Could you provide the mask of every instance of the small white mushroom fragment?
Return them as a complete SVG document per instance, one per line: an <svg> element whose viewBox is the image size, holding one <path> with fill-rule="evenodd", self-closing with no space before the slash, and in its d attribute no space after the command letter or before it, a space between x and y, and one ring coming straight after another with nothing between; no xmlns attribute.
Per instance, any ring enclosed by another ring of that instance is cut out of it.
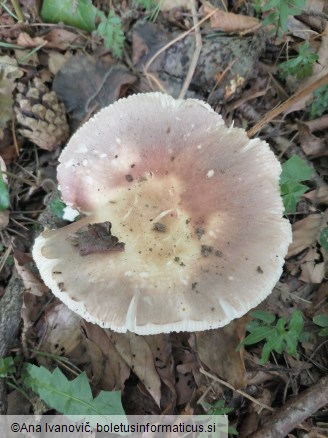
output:
<svg viewBox="0 0 328 438"><path fill-rule="evenodd" d="M45 283L68 307L89 321L119 332L131 331L142 335L176 331L197 331L220 327L243 315L269 295L280 275L291 236L290 223L282 217L283 207L279 187L280 165L267 143L258 139L249 140L244 129L226 127L221 117L205 103L194 99L180 100L158 93L135 95L122 99L102 110L77 131L61 154L58 176L64 202L86 214L84 218L61 229L44 231L35 241L33 255Z"/></svg>

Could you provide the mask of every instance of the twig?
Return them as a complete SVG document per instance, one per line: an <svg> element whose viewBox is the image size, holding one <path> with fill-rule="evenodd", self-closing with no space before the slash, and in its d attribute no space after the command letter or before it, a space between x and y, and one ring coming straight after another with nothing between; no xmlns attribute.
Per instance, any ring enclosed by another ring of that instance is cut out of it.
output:
<svg viewBox="0 0 328 438"><path fill-rule="evenodd" d="M313 10L302 10L302 13L310 16L324 18L322 19L328 20L328 14L326 14L326 13Z"/></svg>
<svg viewBox="0 0 328 438"><path fill-rule="evenodd" d="M20 5L18 0L11 0L11 2L17 16L19 22L23 22L25 21L25 17L24 16Z"/></svg>
<svg viewBox="0 0 328 438"><path fill-rule="evenodd" d="M284 437L297 426L328 403L328 375L319 380L316 384L302 392L298 396L291 399L272 415L268 420L265 425L252 434L251 434L249 438L267 438Z"/></svg>
<svg viewBox="0 0 328 438"><path fill-rule="evenodd" d="M21 311L23 299L24 287L22 281L16 271L15 269L3 296L0 301L0 337L1 341L0 346L0 357L4 357L8 355L17 335L21 320ZM0 414L2 415L6 414L7 408L6 387L4 378L0 378Z"/></svg>
<svg viewBox="0 0 328 438"><path fill-rule="evenodd" d="M201 20L198 22L197 26L194 26L187 31L180 35L175 38L157 51L148 61L144 67L144 74L147 75L150 66L160 54L167 50L170 47L176 43L184 38L193 31L204 22L210 18L218 9L219 8L216 8L207 15Z"/></svg>
<svg viewBox="0 0 328 438"><path fill-rule="evenodd" d="M297 92L281 104L274 108L270 111L257 123L247 132L249 138L251 138L255 135L269 122L288 108L297 102L301 100L309 95L314 91L322 86L328 84L328 74L324 75L324 76L312 83L307 86L302 90Z"/></svg>
<svg viewBox="0 0 328 438"><path fill-rule="evenodd" d="M199 27L199 21L197 15L196 4L196 0L190 0L191 12L192 12L194 28L195 28L195 40L196 44L195 49L189 68L188 72L182 87L179 95L179 99L184 99L189 86L194 74L198 61L202 47L202 39Z"/></svg>
<svg viewBox="0 0 328 438"><path fill-rule="evenodd" d="M275 413L275 409L269 406L264 404L248 394L242 390L236 389L231 385L223 380L209 373L202 368L200 368L200 373L223 385L246 398L255 403L263 408Z"/></svg>

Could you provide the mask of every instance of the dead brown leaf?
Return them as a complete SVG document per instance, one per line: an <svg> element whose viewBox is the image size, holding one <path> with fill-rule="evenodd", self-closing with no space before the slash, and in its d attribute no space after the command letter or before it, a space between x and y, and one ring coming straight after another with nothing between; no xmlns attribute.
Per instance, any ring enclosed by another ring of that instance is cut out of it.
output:
<svg viewBox="0 0 328 438"><path fill-rule="evenodd" d="M308 251L306 255L302 259L301 270L301 274L299 279L307 283L321 283L325 275L325 262L318 262L322 256L317 249L312 247Z"/></svg>
<svg viewBox="0 0 328 438"><path fill-rule="evenodd" d="M211 16L210 20L211 28L217 30L229 33L240 32L253 32L259 29L261 23L259 19L252 17L242 15L238 15L233 13L227 12L217 9L215 13ZM209 14L217 8L207 3L202 7L202 12L204 16Z"/></svg>
<svg viewBox="0 0 328 438"><path fill-rule="evenodd" d="M67 30L55 28L51 30L46 34L42 36L32 37L26 32L21 32L17 39L17 44L21 46L30 48L37 47L41 45L47 48L52 48L56 49L65 50L71 47L73 43L77 42L79 36L76 34Z"/></svg>
<svg viewBox="0 0 328 438"><path fill-rule="evenodd" d="M31 47L29 48L37 47L41 45L45 45L47 43L44 37L31 37L28 33L24 32L23 32L21 33L20 33L17 39L17 44L23 47Z"/></svg>
<svg viewBox="0 0 328 438"><path fill-rule="evenodd" d="M247 316L233 321L223 328L201 332L196 332L196 350L202 363L206 365L210 371L214 373L238 389L246 386L247 379L242 350L237 353L236 349L241 340L245 337Z"/></svg>
<svg viewBox="0 0 328 438"><path fill-rule="evenodd" d="M31 270L28 266L19 264L18 260L14 256L15 267L22 280L24 285L25 291L30 293L36 296L43 296L48 290L47 286L40 280L37 277Z"/></svg>
<svg viewBox="0 0 328 438"><path fill-rule="evenodd" d="M300 144L305 154L311 159L321 157L328 156L328 149L327 140L322 137L320 138L311 133L309 128L306 124L299 121L298 124Z"/></svg>
<svg viewBox="0 0 328 438"><path fill-rule="evenodd" d="M81 324L84 334L89 358L91 362L93 383L104 390L123 390L125 381L127 380L130 374L130 369L126 363L118 353L113 344L106 333L106 330L97 325L83 321Z"/></svg>
<svg viewBox="0 0 328 438"><path fill-rule="evenodd" d="M136 81L136 77L130 73L126 67L120 64L112 64L95 59L90 56L76 55L65 63L55 77L53 84L53 89L64 104L74 120L76 127L86 117L90 116L94 112L116 101L120 96L123 90Z"/></svg>
<svg viewBox="0 0 328 438"><path fill-rule="evenodd" d="M315 190L313 190L303 195L306 199L310 200L314 205L328 205L328 185L323 183L319 185L319 187Z"/></svg>
<svg viewBox="0 0 328 438"><path fill-rule="evenodd" d="M44 333L39 349L57 355L64 355L72 359L73 357L81 359L85 354L85 347L83 337L80 328L81 317L67 308L67 306L60 302L55 302L47 307L45 314L45 320Z"/></svg>
<svg viewBox="0 0 328 438"><path fill-rule="evenodd" d="M288 253L286 257L289 258L293 256L298 254L308 248L314 243L316 242L317 235L322 219L320 214L313 214L297 222L292 225L293 240L289 248Z"/></svg>
<svg viewBox="0 0 328 438"><path fill-rule="evenodd" d="M154 358L151 350L144 337L135 334L130 332L124 333L118 333L108 330L106 332L109 338L113 343L116 350L130 368L139 378L153 398L158 406L160 406L161 396L161 381L154 364Z"/></svg>

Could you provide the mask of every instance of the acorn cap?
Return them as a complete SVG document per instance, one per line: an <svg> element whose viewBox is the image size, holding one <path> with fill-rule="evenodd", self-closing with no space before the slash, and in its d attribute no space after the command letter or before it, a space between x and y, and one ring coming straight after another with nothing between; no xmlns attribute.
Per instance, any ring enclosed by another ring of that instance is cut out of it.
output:
<svg viewBox="0 0 328 438"><path fill-rule="evenodd" d="M158 93L132 95L103 109L77 131L61 154L58 177L64 201L88 216L61 229L43 232L36 240L33 255L45 283L68 307L89 321L119 332L131 331L140 334L151 334L176 331L197 331L220 327L243 315L269 295L280 276L291 237L291 225L282 216L284 210L279 189L280 164L266 142L256 139L250 140L243 129L226 127L221 117L205 103L194 99L180 100Z"/></svg>

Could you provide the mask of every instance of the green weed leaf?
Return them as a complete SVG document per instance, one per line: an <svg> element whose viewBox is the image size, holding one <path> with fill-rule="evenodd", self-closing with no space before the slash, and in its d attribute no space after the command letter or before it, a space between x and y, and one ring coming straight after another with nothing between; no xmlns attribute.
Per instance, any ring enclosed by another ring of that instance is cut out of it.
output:
<svg viewBox="0 0 328 438"><path fill-rule="evenodd" d="M7 185L4 181L1 170L0 172L0 211L7 210L10 206L10 198L8 190Z"/></svg>
<svg viewBox="0 0 328 438"><path fill-rule="evenodd" d="M41 9L41 17L45 22L56 23L63 22L67 24L90 32L96 29L95 23L97 8L94 7L91 0L44 0Z"/></svg>
<svg viewBox="0 0 328 438"><path fill-rule="evenodd" d="M25 385L32 389L50 407L65 415L125 415L121 402L120 392L116 391L101 391L97 397L93 398L90 386L85 372L81 374L73 380L69 381L58 367L52 373L43 366L39 367L31 364L27 364L26 369L26 374L24 381Z"/></svg>
<svg viewBox="0 0 328 438"><path fill-rule="evenodd" d="M274 322L276 318L275 319L275 315L265 311L253 311L255 312L251 312L251 316L254 318L258 319L268 324L270 324Z"/></svg>
<svg viewBox="0 0 328 438"><path fill-rule="evenodd" d="M314 91L313 96L313 101L310 108L310 115L311 119L322 116L322 115L328 111L328 85L326 85Z"/></svg>
<svg viewBox="0 0 328 438"><path fill-rule="evenodd" d="M110 10L107 18L102 11L98 11L97 14L100 17L101 21L97 28L98 34L104 38L105 44L106 47L111 49L115 57L119 58L121 57L125 39L124 32L123 34L121 19L117 16L113 10Z"/></svg>
<svg viewBox="0 0 328 438"><path fill-rule="evenodd" d="M283 198L284 205L286 214L296 213L297 204L301 197L309 188L305 185L299 182L307 180L313 175L313 169L303 160L296 155L294 155L287 161L282 165L282 171L280 181L281 194Z"/></svg>
<svg viewBox="0 0 328 438"><path fill-rule="evenodd" d="M51 212L57 217L62 219L64 214L64 210L66 206L66 204L59 198L53 198L49 204Z"/></svg>
<svg viewBox="0 0 328 438"><path fill-rule="evenodd" d="M15 362L13 358L13 357L10 356L5 358L0 358L0 377L6 377L11 374L13 374L16 370Z"/></svg>
<svg viewBox="0 0 328 438"><path fill-rule="evenodd" d="M311 50L308 41L299 46L299 52L298 56L287 61L281 63L279 67L281 77L285 79L288 75L292 75L300 79L311 76L313 69L314 64L318 59L318 55Z"/></svg>
<svg viewBox="0 0 328 438"><path fill-rule="evenodd" d="M324 329L319 332L319 336L328 336L328 315L324 315L318 315L313 318L313 322L320 327L321 327Z"/></svg>
<svg viewBox="0 0 328 438"><path fill-rule="evenodd" d="M241 348L244 345L248 345L257 344L258 342L265 341L260 360L260 364L264 364L268 361L270 354L274 351L281 355L284 350L294 357L298 357L297 346L304 334L303 330L304 326L303 316L300 311L294 311L290 319L288 326L285 318L279 318L276 322L276 317L268 312L256 311L251 314L256 319L247 324L247 329L250 334L238 345L237 350Z"/></svg>

